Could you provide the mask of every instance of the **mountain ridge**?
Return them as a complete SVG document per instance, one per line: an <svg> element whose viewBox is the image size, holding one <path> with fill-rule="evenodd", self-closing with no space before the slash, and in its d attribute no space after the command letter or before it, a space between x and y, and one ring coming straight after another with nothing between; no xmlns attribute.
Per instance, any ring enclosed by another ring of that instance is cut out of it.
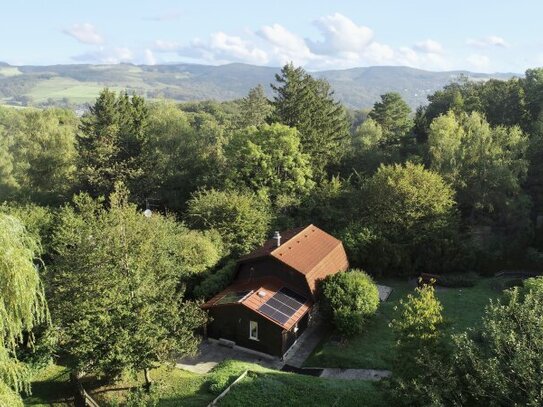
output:
<svg viewBox="0 0 543 407"><path fill-rule="evenodd" d="M271 97L270 83L274 82L275 75L281 68L237 63L214 65L179 63L152 65L119 64L111 65L76 64L38 65L28 65L18 66L0 63L0 103L16 105L42 105L85 104L93 101L103 87L109 87L115 90L128 90L152 99L165 98L177 101L191 101L213 99L221 101L244 97L250 89L260 83ZM521 75L513 73L500 73L486 74L463 70L447 71L432 71L402 66L371 66L336 70L310 71L311 75L329 81L338 100L351 108L370 108L381 94L392 91L400 93L412 108L426 103L426 97L447 84L463 76L471 80L506 79Z"/></svg>

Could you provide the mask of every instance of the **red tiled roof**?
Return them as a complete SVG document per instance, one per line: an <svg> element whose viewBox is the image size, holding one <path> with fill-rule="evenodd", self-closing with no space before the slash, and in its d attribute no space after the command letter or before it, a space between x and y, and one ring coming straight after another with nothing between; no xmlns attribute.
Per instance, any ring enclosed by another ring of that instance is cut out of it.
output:
<svg viewBox="0 0 543 407"><path fill-rule="evenodd" d="M258 309L282 288L286 287L294 291L291 287L286 286L285 283L278 279L269 277L264 279L249 281L251 282L236 282L218 294L202 305L202 309L208 309L213 307L228 306L236 306L241 305L246 307L285 329L290 330L307 312L312 307L312 302L308 300L283 324L280 323L270 318ZM225 304L217 304L217 302L227 294L233 292L244 291L249 289L251 293L245 297L240 302L236 302ZM261 290L266 293L264 297L257 295Z"/></svg>
<svg viewBox="0 0 543 407"><path fill-rule="evenodd" d="M270 239L260 248L241 258L238 262L244 262L248 260L265 256L271 256L304 275L312 292L316 290L317 281L340 271L345 271L348 267L348 261L341 241L340 241L312 224L303 228L292 229L281 233L282 237L282 243L278 248L274 239Z"/></svg>
<svg viewBox="0 0 543 407"><path fill-rule="evenodd" d="M270 255L277 247L276 242L273 238L268 240L260 247L256 249L252 252L239 258L238 262L242 262L251 259L258 258ZM298 227L281 232L282 242L286 242L299 233L307 227Z"/></svg>

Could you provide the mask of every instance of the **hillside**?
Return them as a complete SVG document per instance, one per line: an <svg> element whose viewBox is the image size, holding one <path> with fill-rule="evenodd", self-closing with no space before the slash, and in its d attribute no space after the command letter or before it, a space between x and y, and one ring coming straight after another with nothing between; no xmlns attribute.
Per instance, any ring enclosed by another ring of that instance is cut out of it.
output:
<svg viewBox="0 0 543 407"><path fill-rule="evenodd" d="M236 64L217 66L189 64L159 65L150 66L125 64L111 65L12 66L0 62L0 103L15 105L43 105L82 104L92 101L103 87L121 90L127 89L150 98L165 98L182 101L210 99L229 100L245 96L251 87L262 84L270 91L269 85L280 68ZM426 96L463 75L474 80L485 80L491 78L507 79L514 74L481 74L464 71L434 72L404 67L389 67L381 66L317 72L311 74L329 80L339 100L350 108L369 108L384 92L395 91L401 93L404 99L414 108L426 102Z"/></svg>

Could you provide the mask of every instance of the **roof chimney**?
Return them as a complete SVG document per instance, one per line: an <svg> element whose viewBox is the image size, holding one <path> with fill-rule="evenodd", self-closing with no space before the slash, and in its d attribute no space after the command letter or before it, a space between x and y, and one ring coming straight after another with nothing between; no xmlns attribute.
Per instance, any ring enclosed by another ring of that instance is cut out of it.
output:
<svg viewBox="0 0 543 407"><path fill-rule="evenodd" d="M280 231L275 231L273 238L276 242L276 247L279 247L281 244L281 236L279 232Z"/></svg>

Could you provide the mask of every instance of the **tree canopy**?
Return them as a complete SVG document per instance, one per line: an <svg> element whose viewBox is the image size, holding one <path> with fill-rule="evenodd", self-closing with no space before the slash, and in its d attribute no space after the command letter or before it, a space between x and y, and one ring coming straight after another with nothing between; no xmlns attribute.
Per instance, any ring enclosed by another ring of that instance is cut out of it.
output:
<svg viewBox="0 0 543 407"><path fill-rule="evenodd" d="M127 192L120 187L110 196L109 209L104 208L103 203L84 195L76 196L73 206L64 207L59 216L60 221L54 237L54 270L48 281L52 296L51 305L52 313L61 330L62 349L70 356L70 365L76 370L114 377L126 369L147 371L156 363L170 360L174 354L191 354L199 342L194 330L205 323L205 315L196 304L184 299L185 289L184 278L195 272L201 272L214 257L209 252L211 243L196 235L197 240L192 241L193 252L187 254L186 236L191 233L171 219L155 213L148 219L133 205L127 202Z"/></svg>
<svg viewBox="0 0 543 407"><path fill-rule="evenodd" d="M23 333L32 331L33 327L40 323L48 321L48 311L41 281L35 261L40 250L38 241L29 235L22 224L14 217L0 213L0 245L2 249L0 253L0 405L11 406L22 406L23 404L18 394L22 390L29 390L28 379L24 364L18 361L15 354L16 347L23 338Z"/></svg>

